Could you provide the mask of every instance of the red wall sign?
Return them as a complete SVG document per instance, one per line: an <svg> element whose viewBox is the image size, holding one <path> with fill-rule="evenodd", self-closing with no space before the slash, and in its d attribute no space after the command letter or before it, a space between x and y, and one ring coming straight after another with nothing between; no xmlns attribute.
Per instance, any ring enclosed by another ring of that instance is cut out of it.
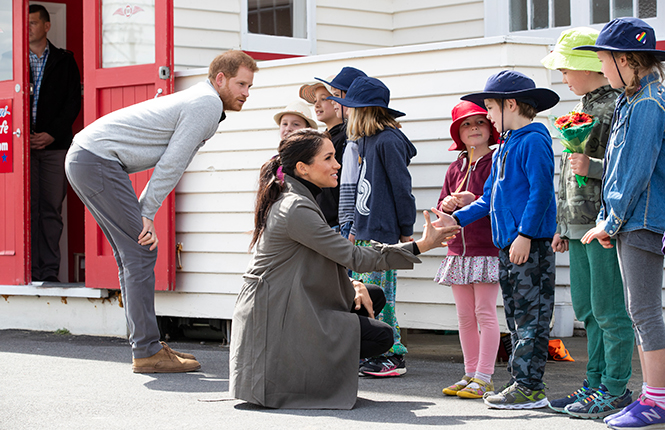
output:
<svg viewBox="0 0 665 430"><path fill-rule="evenodd" d="M12 127L12 103L13 99L0 99L0 173L9 173L13 172L12 140L13 136Z"/></svg>

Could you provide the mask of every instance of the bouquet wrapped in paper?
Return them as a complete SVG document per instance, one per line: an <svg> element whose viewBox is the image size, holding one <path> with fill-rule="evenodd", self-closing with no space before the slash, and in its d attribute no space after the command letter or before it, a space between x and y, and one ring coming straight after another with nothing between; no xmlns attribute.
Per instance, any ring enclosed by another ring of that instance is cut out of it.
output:
<svg viewBox="0 0 665 430"><path fill-rule="evenodd" d="M550 120L555 130L554 137L557 137L565 148L563 153L584 153L584 149L594 125L597 123L597 119L590 115L583 112L572 112L557 118L550 116ZM575 174L578 185L581 187L586 185L588 177Z"/></svg>

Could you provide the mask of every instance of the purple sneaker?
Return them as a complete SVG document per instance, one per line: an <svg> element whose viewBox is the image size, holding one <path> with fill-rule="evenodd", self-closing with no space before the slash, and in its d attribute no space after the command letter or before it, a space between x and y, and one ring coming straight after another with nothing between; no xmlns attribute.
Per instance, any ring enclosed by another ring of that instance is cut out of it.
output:
<svg viewBox="0 0 665 430"><path fill-rule="evenodd" d="M640 394L640 395L636 401L627 406L617 413L606 417L602 421L609 426L610 422L611 421L623 415L630 410L635 406L640 403L644 395L645 394Z"/></svg>
<svg viewBox="0 0 665 430"><path fill-rule="evenodd" d="M644 397L627 412L616 418L611 420L608 424L610 428L618 430L629 429L665 429L665 410L656 405L651 399Z"/></svg>

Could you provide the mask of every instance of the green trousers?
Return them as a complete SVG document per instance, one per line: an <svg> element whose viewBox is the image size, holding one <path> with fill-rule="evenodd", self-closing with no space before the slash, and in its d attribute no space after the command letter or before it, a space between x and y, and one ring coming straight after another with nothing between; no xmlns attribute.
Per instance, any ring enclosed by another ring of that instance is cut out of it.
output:
<svg viewBox="0 0 665 430"><path fill-rule="evenodd" d="M586 246L579 240L569 240L571 293L573 306L577 319L584 323L587 334L588 359L587 370L587 378L591 387L598 388L600 383L604 384L612 395L618 396L622 395L631 376L632 368L631 363L634 345L634 333L631 321L626 310L622 280L615 248L605 249L595 240Z"/></svg>

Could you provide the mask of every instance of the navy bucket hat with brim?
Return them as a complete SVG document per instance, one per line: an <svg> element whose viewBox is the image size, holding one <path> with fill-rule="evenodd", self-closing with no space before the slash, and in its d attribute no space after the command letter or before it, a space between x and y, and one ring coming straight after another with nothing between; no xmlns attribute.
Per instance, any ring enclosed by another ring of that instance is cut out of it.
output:
<svg viewBox="0 0 665 430"><path fill-rule="evenodd" d="M315 79L329 85L334 88L338 89L342 91L348 92L349 88L355 79L359 77L366 77L367 75L362 71L353 67L349 67L347 66L342 69L335 77L332 81L329 82L320 78L315 77Z"/></svg>
<svg viewBox="0 0 665 430"><path fill-rule="evenodd" d="M615 19L606 24L601 31L596 41L595 45L585 45L574 48L574 50L626 52L642 52L651 54L655 56L661 61L665 61L665 51L656 49L656 38L654 29L645 22L637 18L628 17Z"/></svg>
<svg viewBox="0 0 665 430"><path fill-rule="evenodd" d="M351 108L370 107L374 106L383 108L387 110L389 114L395 118L400 117L405 115L405 113L389 108L390 92L388 88L378 79L370 77L358 77L353 81L346 94L346 98L334 97L328 97L328 99L333 100L343 106Z"/></svg>
<svg viewBox="0 0 665 430"><path fill-rule="evenodd" d="M484 108L484 99L515 99L518 101L524 102L532 106L539 112L546 110L556 105L560 99L556 92L546 88L536 88L534 81L525 75L519 72L510 70L505 70L489 77L486 84L483 92L469 94L460 98L473 102Z"/></svg>

